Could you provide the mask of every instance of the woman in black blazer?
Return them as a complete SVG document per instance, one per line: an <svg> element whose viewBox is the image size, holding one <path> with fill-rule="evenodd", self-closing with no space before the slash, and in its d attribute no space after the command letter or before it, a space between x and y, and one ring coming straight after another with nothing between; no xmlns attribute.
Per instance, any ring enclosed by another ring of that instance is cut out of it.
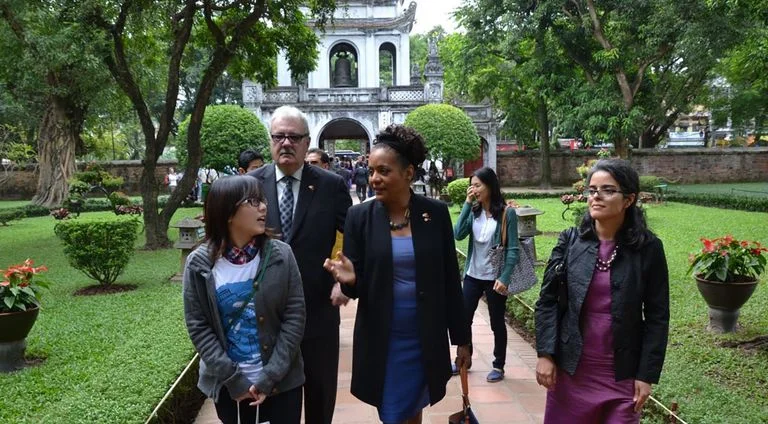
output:
<svg viewBox="0 0 768 424"><path fill-rule="evenodd" d="M445 396L446 385L451 375L450 341L459 346L457 362L460 367L469 361L469 326L464 309L450 215L445 204L413 193L409 188L416 169L425 159L426 151L421 136L411 129L400 125L390 125L378 135L369 158L369 181L377 199L353 207L348 211L344 234L344 253L326 262L326 267L342 285L344 293L359 300L354 333L353 365L351 392L359 399L378 408L381 421L385 423L421 423L421 410L428 404L435 404Z"/></svg>
<svg viewBox="0 0 768 424"><path fill-rule="evenodd" d="M563 232L549 260L535 313L536 341L538 357L537 382L549 389L544 423L639 423L641 409L651 393L651 385L658 382L663 365L668 336L669 315L668 270L662 243L647 227L643 213L636 204L639 187L638 174L624 160L602 160L592 168L587 178L588 211L578 230L574 228ZM567 292L559 290L562 281ZM564 272L555 271L562 264Z"/></svg>

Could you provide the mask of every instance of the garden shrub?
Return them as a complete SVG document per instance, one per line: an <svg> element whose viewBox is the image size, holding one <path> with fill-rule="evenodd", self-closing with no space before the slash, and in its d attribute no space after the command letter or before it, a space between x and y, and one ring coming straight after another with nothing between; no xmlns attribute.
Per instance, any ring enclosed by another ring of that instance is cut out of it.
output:
<svg viewBox="0 0 768 424"><path fill-rule="evenodd" d="M124 206L131 205L131 200L126 194L121 192L116 191L109 194L108 199L115 210L119 206Z"/></svg>
<svg viewBox="0 0 768 424"><path fill-rule="evenodd" d="M448 184L446 188L447 193L451 200L453 204L461 205L466 199L467 194L467 190L469 186L469 178L461 178L453 181Z"/></svg>
<svg viewBox="0 0 768 424"><path fill-rule="evenodd" d="M111 219L113 220L91 221L70 220L58 222L55 227L55 233L64 243L64 252L71 266L103 285L108 285L114 282L125 268L134 252L134 244L136 240L139 221L135 219Z"/></svg>
<svg viewBox="0 0 768 424"><path fill-rule="evenodd" d="M236 168L239 154L246 149L253 149L261 153L266 158L270 158L270 138L266 128L255 114L237 105L214 105L206 107L200 134L200 141L203 153L201 167L225 172L227 167ZM187 132L190 119L189 117L179 125L179 131L175 140L176 154L180 167L185 167L187 159Z"/></svg>
<svg viewBox="0 0 768 424"><path fill-rule="evenodd" d="M474 124L467 114L457 107L446 104L431 104L420 106L407 114L404 125L413 128L422 136L429 151L430 159L443 159L444 166L454 160L473 160L480 156L481 141Z"/></svg>
<svg viewBox="0 0 768 424"><path fill-rule="evenodd" d="M509 191L505 192L502 192L504 199L540 199L548 198L559 197L566 194L573 194L573 191L563 191L541 192L520 192Z"/></svg>
<svg viewBox="0 0 768 424"><path fill-rule="evenodd" d="M652 192L656 191L655 186L665 183L663 179L659 177L650 175L639 176L640 182L640 191L647 192Z"/></svg>
<svg viewBox="0 0 768 424"><path fill-rule="evenodd" d="M7 226L10 221L23 219L26 215L22 209L18 208L8 208L10 209L0 210L0 225Z"/></svg>

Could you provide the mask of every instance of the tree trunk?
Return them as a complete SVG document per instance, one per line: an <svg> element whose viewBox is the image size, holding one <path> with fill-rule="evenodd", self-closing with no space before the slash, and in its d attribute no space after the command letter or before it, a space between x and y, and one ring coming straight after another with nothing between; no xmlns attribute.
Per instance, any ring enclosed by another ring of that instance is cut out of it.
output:
<svg viewBox="0 0 768 424"><path fill-rule="evenodd" d="M541 171L540 182L540 187L544 189L549 189L552 187L551 180L550 146L549 131L548 109L546 101L543 97L539 96L537 99L537 120L540 136Z"/></svg>
<svg viewBox="0 0 768 424"><path fill-rule="evenodd" d="M72 106L66 99L51 97L49 100L41 122L38 140L38 164L39 175L36 194L32 199L32 203L49 208L60 206L68 196L68 180L72 178L76 171L75 156L85 116L85 108L81 106Z"/></svg>
<svg viewBox="0 0 768 424"><path fill-rule="evenodd" d="M625 138L619 138L621 139L616 139L614 143L615 151L618 156L623 159L629 159L629 140Z"/></svg>

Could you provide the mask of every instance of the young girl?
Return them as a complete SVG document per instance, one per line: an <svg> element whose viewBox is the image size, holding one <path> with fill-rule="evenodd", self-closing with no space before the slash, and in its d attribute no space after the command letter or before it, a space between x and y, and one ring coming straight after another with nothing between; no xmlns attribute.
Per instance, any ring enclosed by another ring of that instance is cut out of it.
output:
<svg viewBox="0 0 768 424"><path fill-rule="evenodd" d="M256 178L248 176L233 176L216 180L212 185L205 202L206 240L188 257L183 282L183 296L186 324L191 340L201 357L198 386L203 393L214 400L218 417L224 423L254 422L259 405L259 422L299 424L301 418L302 386L305 380L300 346L305 326L305 308L302 284L298 268L290 247L286 243L270 238L270 232L265 228L267 205Z"/></svg>

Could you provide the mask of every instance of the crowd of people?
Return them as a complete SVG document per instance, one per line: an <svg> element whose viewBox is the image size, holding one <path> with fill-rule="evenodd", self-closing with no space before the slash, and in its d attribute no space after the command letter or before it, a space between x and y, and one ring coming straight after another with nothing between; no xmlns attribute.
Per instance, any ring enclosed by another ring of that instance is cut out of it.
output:
<svg viewBox="0 0 768 424"><path fill-rule="evenodd" d="M415 130L394 123L377 134L368 157L359 158L350 168L319 149L311 149L307 117L295 107L283 106L274 111L270 125L272 163L266 165L257 152L242 152L238 162L239 175L214 180L204 203L205 239L187 258L183 286L184 314L190 338L201 358L198 386L214 403L218 417L225 423L255 422L299 424L303 413L306 424L332 423L335 408L339 362L339 307L356 298L351 394L376 408L383 423L421 423L422 409L443 399L451 375L471 367L472 348L471 319L483 293L488 300L494 339L494 364L488 382L503 381L506 350L505 302L519 250L516 214L504 202L495 171L484 167L473 174L461 214L454 226L446 203L412 192L411 183L424 175L422 165L428 153L423 139ZM662 244L648 229L637 207L638 177L624 161L602 161L588 176L590 210L580 228L564 232L547 266L536 313L538 382L548 388L546 422L639 422L639 412L662 368L668 323L668 284ZM468 237L471 242L461 284L454 242ZM359 204L352 206L350 184L355 184ZM338 232L344 234L340 250L333 254ZM503 265L495 266L497 252Z"/></svg>

